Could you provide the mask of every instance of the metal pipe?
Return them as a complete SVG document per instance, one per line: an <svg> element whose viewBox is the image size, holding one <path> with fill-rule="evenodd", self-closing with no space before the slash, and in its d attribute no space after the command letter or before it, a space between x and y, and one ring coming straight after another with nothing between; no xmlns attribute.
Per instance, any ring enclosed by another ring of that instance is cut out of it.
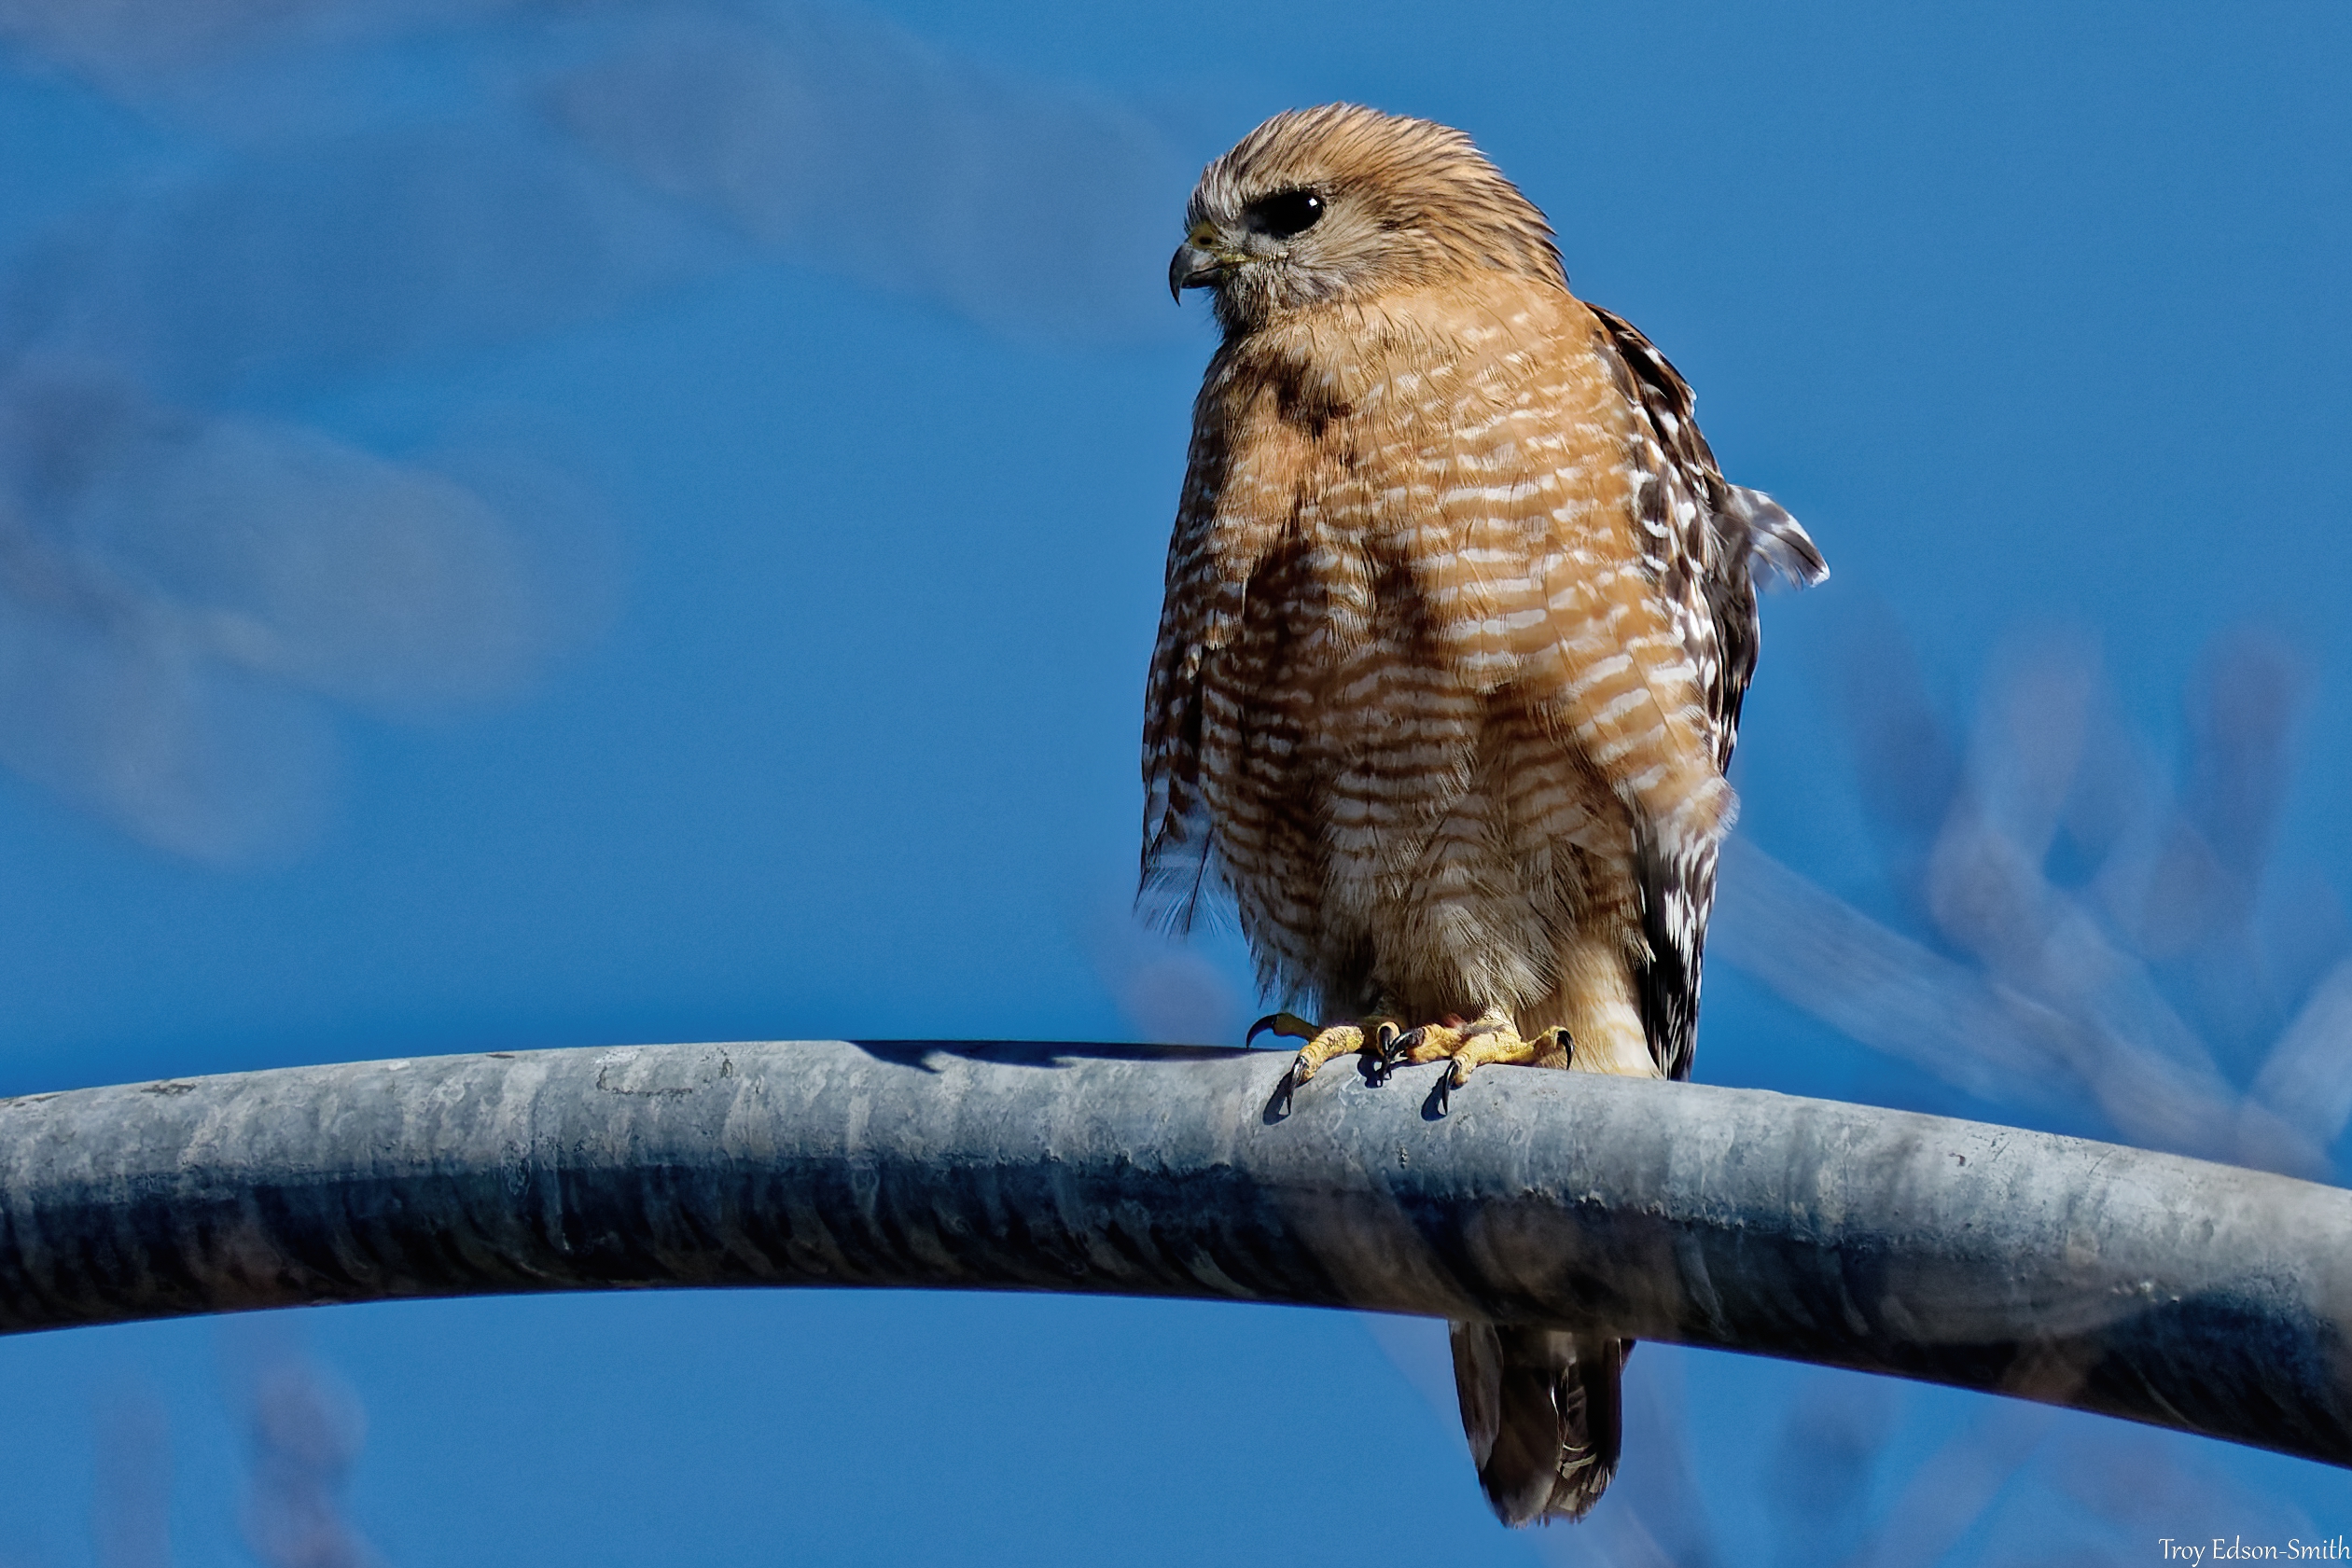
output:
<svg viewBox="0 0 2352 1568"><path fill-rule="evenodd" d="M566 1289L739 1285L1011 1288L1270 1301L1586 1327L1906 1376L2087 1408L2352 1466L2352 1193L2249 1170L1983 1124L1753 1091L1490 1066L1442 1102L1433 1068L1408 1068L1382 1086L1335 1065L1283 1105L1279 1054L1073 1045L803 1042L583 1049L342 1063L0 1100L0 1333L298 1304Z"/></svg>

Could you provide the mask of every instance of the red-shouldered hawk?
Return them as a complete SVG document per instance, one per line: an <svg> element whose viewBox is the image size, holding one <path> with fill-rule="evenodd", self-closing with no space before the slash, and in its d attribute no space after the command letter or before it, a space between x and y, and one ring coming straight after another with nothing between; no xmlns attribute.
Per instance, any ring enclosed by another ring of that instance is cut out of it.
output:
<svg viewBox="0 0 2352 1568"><path fill-rule="evenodd" d="M1343 104L1275 116L1207 168L1192 195L1170 286L1212 288L1223 336L1200 393L1147 700L1145 881L1183 923L1214 880L1229 888L1269 991L1313 1005L1321 1025L1281 1013L1263 1025L1305 1040L1288 1079L1295 1090L1332 1056L1361 1050L1374 1069L1448 1059L1453 1086L1483 1062L1684 1078L1690 1070L1716 856L1735 808L1724 776L1757 651L1756 562L1806 584L1827 574L1806 533L1767 496L1726 482L1694 423L1689 387L1635 328L1570 294L1548 222L1456 130ZM1452 1338L1463 1417L1487 1498L1507 1523L1586 1513L1616 1467L1621 1339L1457 1323Z"/></svg>

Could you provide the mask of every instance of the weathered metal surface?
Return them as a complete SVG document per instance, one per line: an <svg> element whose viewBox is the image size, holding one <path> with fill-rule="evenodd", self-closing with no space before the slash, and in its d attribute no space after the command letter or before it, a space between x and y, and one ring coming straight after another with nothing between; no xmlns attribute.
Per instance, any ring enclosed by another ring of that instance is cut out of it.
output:
<svg viewBox="0 0 2352 1568"><path fill-rule="evenodd" d="M1428 1067L1373 1087L1339 1063L1276 1113L1280 1054L1075 1046L812 1042L657 1047L455 1057L283 1070L0 1100L0 1333L294 1304L559 1289L800 1284L1037 1289L1273 1301L1582 1325L2001 1391L2352 1464L2352 1193L2263 1173L2016 1130L1760 1092L1489 1067L1439 1109Z"/></svg>

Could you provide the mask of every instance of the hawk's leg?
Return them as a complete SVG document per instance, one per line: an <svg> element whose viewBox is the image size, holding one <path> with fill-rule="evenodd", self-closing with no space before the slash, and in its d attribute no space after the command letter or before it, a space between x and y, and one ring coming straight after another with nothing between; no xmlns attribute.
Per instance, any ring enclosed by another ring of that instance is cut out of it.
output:
<svg viewBox="0 0 2352 1568"><path fill-rule="evenodd" d="M1468 1025L1431 1024L1409 1031L1393 1043L1395 1059L1413 1063L1450 1061L1450 1085L1459 1088L1477 1066L1492 1062L1566 1067L1570 1057L1570 1035L1565 1026L1546 1029L1531 1038L1522 1037L1508 1016L1492 1008Z"/></svg>

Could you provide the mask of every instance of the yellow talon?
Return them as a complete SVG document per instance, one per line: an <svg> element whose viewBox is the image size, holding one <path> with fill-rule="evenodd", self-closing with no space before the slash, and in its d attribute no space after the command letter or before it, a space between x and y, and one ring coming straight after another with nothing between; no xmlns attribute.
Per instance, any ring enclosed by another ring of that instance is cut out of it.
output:
<svg viewBox="0 0 2352 1568"><path fill-rule="evenodd" d="M1297 1055L1291 1072L1294 1084L1301 1084L1310 1080L1324 1063L1334 1057L1362 1052L1368 1039L1363 1029L1356 1025L1343 1024L1324 1029L1313 1036Z"/></svg>

